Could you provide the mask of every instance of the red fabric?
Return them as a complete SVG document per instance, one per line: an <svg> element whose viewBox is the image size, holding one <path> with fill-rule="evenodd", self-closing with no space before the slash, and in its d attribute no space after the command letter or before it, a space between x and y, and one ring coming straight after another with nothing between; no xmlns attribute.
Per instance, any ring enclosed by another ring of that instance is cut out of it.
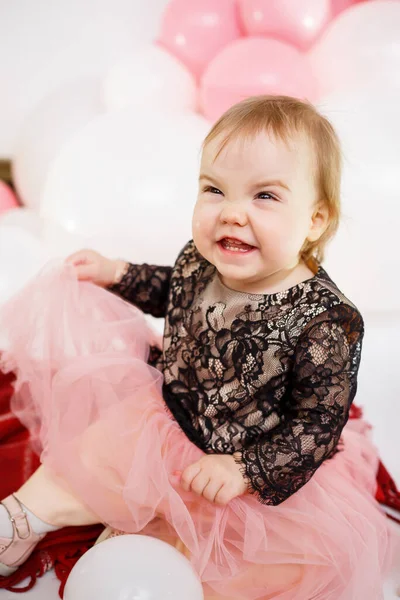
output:
<svg viewBox="0 0 400 600"><path fill-rule="evenodd" d="M400 525L400 492L397 488L393 479L381 461L380 460L377 475L377 485L376 498L379 503L399 513L397 517L391 514L386 515ZM359 418L363 417L363 412L361 408L354 405L352 405L350 411L350 419Z"/></svg>
<svg viewBox="0 0 400 600"><path fill-rule="evenodd" d="M22 593L31 589L40 577L53 567L60 582L59 594L62 599L66 580L75 563L94 543L104 527L100 525L87 527L69 527L50 533L40 542L26 562L12 575L8 577L0 577L0 587L16 593ZM20 585L27 578L27 582L24 587L14 587Z"/></svg>
<svg viewBox="0 0 400 600"><path fill-rule="evenodd" d="M102 524L85 527L69 527L50 533L40 542L26 562L10 577L0 577L0 587L15 592L22 593L29 590L35 585L37 578L42 576L48 569L54 568L55 572L61 583L59 593L62 599L66 580L72 568L77 561L94 543L103 528ZM13 375L4 375L0 370L0 474L8 474L0 478L0 499L16 490L35 470L39 464L38 458L30 448L28 432L10 411L10 400L12 393ZM381 462L377 474L377 491L376 498L381 504L400 512L400 494L392 478ZM362 411L359 407L352 405L349 418L362 418ZM24 579L28 579L27 585L23 588L16 588ZM400 523L394 516L394 520Z"/></svg>
<svg viewBox="0 0 400 600"><path fill-rule="evenodd" d="M54 568L55 572L61 583L59 592L62 599L66 580L72 568L77 561L93 544L103 529L102 524L88 527L69 527L48 534L38 545L27 561L12 575L8 577L0 577L0 587L18 593L22 593L29 590L35 585L37 578L42 576L48 569ZM36 469L40 465L39 460L30 447L28 432L10 411L10 399L13 391L12 384L14 377L10 375L4 375L0 370L0 471L2 475L0 479L0 499L5 497L20 487L23 483ZM14 588L25 579L29 580L23 588Z"/></svg>
<svg viewBox="0 0 400 600"><path fill-rule="evenodd" d="M11 374L5 375L0 372L0 472L2 475L0 482L0 498L7 496L21 486L24 481L35 471L39 464L39 459L32 451L28 442L29 435L27 431L10 411L10 399L13 391L12 382L14 378Z"/></svg>

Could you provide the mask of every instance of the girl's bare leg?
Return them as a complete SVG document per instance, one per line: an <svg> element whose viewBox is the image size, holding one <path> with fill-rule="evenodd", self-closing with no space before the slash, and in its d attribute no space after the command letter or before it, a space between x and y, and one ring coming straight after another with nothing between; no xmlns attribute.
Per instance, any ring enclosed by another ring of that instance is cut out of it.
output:
<svg viewBox="0 0 400 600"><path fill-rule="evenodd" d="M14 495L33 513L45 522L58 527L88 525L99 523L100 519L85 506L69 489L66 483L48 470L45 466L41 465L38 469L22 486Z"/></svg>

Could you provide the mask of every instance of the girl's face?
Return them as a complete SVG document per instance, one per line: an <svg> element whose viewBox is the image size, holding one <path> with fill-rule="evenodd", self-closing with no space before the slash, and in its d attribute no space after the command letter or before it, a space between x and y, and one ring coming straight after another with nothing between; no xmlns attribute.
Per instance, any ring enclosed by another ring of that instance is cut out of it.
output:
<svg viewBox="0 0 400 600"><path fill-rule="evenodd" d="M313 165L313 153L306 139L299 135L288 144L266 133L262 132L249 140L238 139L230 141L218 155L222 138L213 140L204 149L201 163L198 198L194 211L192 225L194 242L200 254L216 267L224 284L233 289L253 293L263 293L273 281L275 285L288 269L294 269L299 262L300 251L307 238L311 241L319 238L325 225L323 215L316 211L317 195Z"/></svg>

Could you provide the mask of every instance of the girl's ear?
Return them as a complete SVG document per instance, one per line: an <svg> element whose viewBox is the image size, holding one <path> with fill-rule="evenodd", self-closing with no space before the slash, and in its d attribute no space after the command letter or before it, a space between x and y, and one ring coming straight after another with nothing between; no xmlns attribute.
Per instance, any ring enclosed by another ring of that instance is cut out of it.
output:
<svg viewBox="0 0 400 600"><path fill-rule="evenodd" d="M320 204L315 211L312 217L310 229L307 238L308 242L314 242L318 240L323 234L328 226L329 220L329 212L328 207L324 204Z"/></svg>

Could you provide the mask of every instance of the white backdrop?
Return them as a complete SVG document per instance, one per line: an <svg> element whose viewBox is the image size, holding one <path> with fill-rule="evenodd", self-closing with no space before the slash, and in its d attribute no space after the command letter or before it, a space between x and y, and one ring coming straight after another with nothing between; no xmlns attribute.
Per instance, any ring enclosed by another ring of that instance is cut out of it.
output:
<svg viewBox="0 0 400 600"><path fill-rule="evenodd" d="M13 159L13 173L17 191L25 207L0 213L0 302L5 300L50 257L63 256L85 245L132 261L170 264L190 235L190 217L195 198L201 142L211 122L199 112L199 80L189 67L159 45L154 45L168 0L70 0L66 2L19 0L0 0L0 119L0 157ZM400 443L396 425L399 397L396 380L400 333L400 302L398 297L400 194L400 118L398 108L400 104L400 3L396 0L369 0L342 12L304 56L314 71L319 91L314 103L330 118L341 138L344 150L343 221L338 235L328 251L326 269L363 312L367 327L357 403L362 404L375 427L375 437L384 459L400 481ZM230 36L237 30L231 25Z"/></svg>
<svg viewBox="0 0 400 600"><path fill-rule="evenodd" d="M7 59L0 61L0 118L0 156L13 159L13 172L17 193L26 206L0 213L0 301L4 300L50 257L63 256L86 245L113 256L121 256L132 261L170 264L190 235L190 217L196 194L200 145L211 123L199 113L198 74L154 41L158 37L167 0L94 0L61 2L21 0L0 0L0 55ZM367 329L357 402L364 405L375 426L375 435L384 458L400 480L399 442L394 425L398 394L395 382L400 326L398 224L400 217L400 149L399 84L400 60L395 47L397 26L400 46L400 1L379 0L360 3L340 14L306 54L317 78L320 93L314 103L331 119L341 138L344 150L343 221L338 235L327 252L326 269L365 314ZM234 24L230 23L230 36L237 35ZM372 49L381 60L371 62ZM364 76L367 60L369 77Z"/></svg>
<svg viewBox="0 0 400 600"><path fill-rule="evenodd" d="M11 159L16 192L24 206L18 208L11 192L0 186L0 303L6 300L51 257L64 256L84 246L136 262L171 263L190 235L190 216L195 199L201 142L212 122L200 110L204 81L184 57L191 40L178 28L169 38L170 46L175 44L176 57L165 49L168 44L155 44L168 0L0 0L0 158ZM400 212L400 0L366 0L344 11L325 29L314 44L306 43L310 33L293 30L302 42L302 59L315 78L318 95L311 100L329 117L341 137L344 152L343 219L339 233L327 252L326 268L346 294L359 306L366 320L366 334L356 402L374 426L373 435L384 462L400 484L400 458L398 368L400 333L400 307L398 277L400 269L399 234ZM202 24L215 30L199 37L213 74L221 47L221 5L214 3L216 13ZM259 92L278 91L268 87L276 74L271 70L271 57L257 57L257 74L247 65L243 77L256 78ZM319 17L321 24L329 20L329 5L334 15L352 0L325 0ZM226 46L240 33L231 14ZM250 15L246 27L258 27L262 35L279 37L279 31L263 33L261 23L251 23ZM55 592L53 580L49 578L49 599ZM7 211L4 193L15 208ZM245 15L247 0L237 0ZM232 68L232 95L236 73ZM12 596L0 591L3 600ZM208 38L216 48L207 47ZM186 18L186 27L195 23Z"/></svg>

